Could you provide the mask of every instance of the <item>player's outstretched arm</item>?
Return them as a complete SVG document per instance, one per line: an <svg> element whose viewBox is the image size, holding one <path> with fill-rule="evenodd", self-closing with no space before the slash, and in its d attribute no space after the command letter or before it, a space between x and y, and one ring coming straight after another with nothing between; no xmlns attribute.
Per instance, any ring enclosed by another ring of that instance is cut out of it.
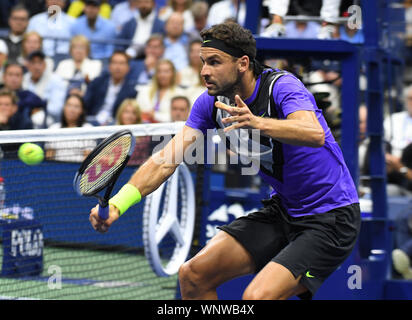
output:
<svg viewBox="0 0 412 320"><path fill-rule="evenodd" d="M126 185L124 185L118 193L109 200L109 218L105 220L100 219L98 215L98 205L91 210L89 219L94 229L100 232L106 232L113 222L114 222L131 206L139 202L144 197L155 191L158 187L172 175L177 167L183 160L184 151L203 133L187 126L184 126L182 130L161 150L150 157L132 176Z"/></svg>
<svg viewBox="0 0 412 320"><path fill-rule="evenodd" d="M223 129L227 132L237 128L259 129L263 134L271 137L283 143L313 147L320 147L324 145L325 133L314 112L302 110L294 112L288 115L286 120L281 120L270 118L262 118L254 115L240 97L236 94L235 99L237 106L235 107L229 106L220 102L215 103L217 108L227 111L231 116L223 119L223 123L231 125Z"/></svg>

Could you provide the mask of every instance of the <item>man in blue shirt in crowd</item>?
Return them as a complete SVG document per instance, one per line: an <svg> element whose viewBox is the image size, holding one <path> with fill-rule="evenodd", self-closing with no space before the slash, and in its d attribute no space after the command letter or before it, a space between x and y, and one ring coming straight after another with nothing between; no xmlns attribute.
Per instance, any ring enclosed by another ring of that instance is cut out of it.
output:
<svg viewBox="0 0 412 320"><path fill-rule="evenodd" d="M114 41L116 37L116 32L114 24L110 21L99 16L101 0L85 0L85 10L84 8L85 15L78 18L72 27L71 32L73 36L81 34L87 37L92 42L91 45L90 55L92 59L108 59L112 55L114 48Z"/></svg>
<svg viewBox="0 0 412 320"><path fill-rule="evenodd" d="M70 32L71 26L74 23L74 19L66 14L63 10L66 4L66 0L46 0L46 11L35 15L29 20L29 24L26 31L36 31L44 38L42 49L46 56L52 57L56 55L65 55L69 54L69 49L71 34ZM51 9L53 8L60 8L58 9Z"/></svg>

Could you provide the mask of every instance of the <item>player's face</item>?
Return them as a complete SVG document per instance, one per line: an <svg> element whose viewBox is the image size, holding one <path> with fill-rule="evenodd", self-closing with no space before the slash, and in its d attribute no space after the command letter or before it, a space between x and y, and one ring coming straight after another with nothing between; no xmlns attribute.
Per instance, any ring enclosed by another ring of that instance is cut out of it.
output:
<svg viewBox="0 0 412 320"><path fill-rule="evenodd" d="M200 55L203 65L201 71L201 75L205 81L205 85L208 90L208 94L214 96L221 95L231 97L237 85L240 81L240 77L237 64L233 57L215 48L203 47L200 50Z"/></svg>

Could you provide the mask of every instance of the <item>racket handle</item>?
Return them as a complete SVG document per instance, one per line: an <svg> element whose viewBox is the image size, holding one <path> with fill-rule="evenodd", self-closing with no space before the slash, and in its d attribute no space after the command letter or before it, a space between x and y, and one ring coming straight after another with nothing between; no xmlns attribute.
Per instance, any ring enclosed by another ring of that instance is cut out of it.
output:
<svg viewBox="0 0 412 320"><path fill-rule="evenodd" d="M102 201L99 201L98 212L99 217L103 220L107 220L109 216L109 207L107 203L102 203Z"/></svg>

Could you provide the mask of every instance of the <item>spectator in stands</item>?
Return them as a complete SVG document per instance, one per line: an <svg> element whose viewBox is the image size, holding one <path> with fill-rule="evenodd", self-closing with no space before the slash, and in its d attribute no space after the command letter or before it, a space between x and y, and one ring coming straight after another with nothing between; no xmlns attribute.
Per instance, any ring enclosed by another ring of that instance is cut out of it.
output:
<svg viewBox="0 0 412 320"><path fill-rule="evenodd" d="M137 0L136 6L137 4L138 11L135 17L134 17L124 24L120 33L117 38L123 41L127 41L131 44L127 46L122 45L117 48L125 51L132 58L140 58L144 50L144 45L152 33L157 33L164 34L164 23L159 19L155 10L155 0Z"/></svg>
<svg viewBox="0 0 412 320"><path fill-rule="evenodd" d="M39 33L35 32L36 31L32 31L24 34L22 42L22 49L21 56L19 57L17 62L27 68L28 61L27 60L28 56L33 52L38 51L42 51L43 40ZM49 72L53 72L54 68L54 60L47 56L45 59L46 63L46 67Z"/></svg>
<svg viewBox="0 0 412 320"><path fill-rule="evenodd" d="M320 26L318 23L312 21L304 22L296 21L292 21L285 24L285 37L289 38L302 39L315 39L318 37Z"/></svg>
<svg viewBox="0 0 412 320"><path fill-rule="evenodd" d="M163 36L160 34L153 34L147 41L145 46L144 53L145 54L144 59L133 60L130 62L131 70L131 75L130 75L133 79L137 79L137 85L144 85L148 83L152 78L154 74L156 66L159 60L163 57L165 50L163 40Z"/></svg>
<svg viewBox="0 0 412 320"><path fill-rule="evenodd" d="M329 39L338 37L338 31L337 20L339 16L339 11L341 0L322 0L322 4L320 10L320 17L323 19L322 26L319 30L318 37L320 39ZM261 34L262 36L269 37L277 37L285 35L284 18L288 11L290 0L269 0L269 12L272 16L271 23ZM300 8L300 2L295 0L293 8L297 10L296 15L313 15L306 12L304 7ZM305 1L305 3L313 9L317 5L314 3Z"/></svg>
<svg viewBox="0 0 412 320"><path fill-rule="evenodd" d="M67 55L69 51L69 43L71 35L71 26L75 20L63 11L67 0L46 0L46 12L40 13L34 16L29 20L28 31L36 31L44 38L43 46L43 50L46 55L53 58L56 55ZM56 6L60 8L60 11L48 10L51 6ZM53 39L44 39L47 37L55 38ZM54 40L56 39L62 39L60 40Z"/></svg>
<svg viewBox="0 0 412 320"><path fill-rule="evenodd" d="M185 90L185 94L191 103L192 105L196 100L207 88L205 87L204 78L200 76L200 71L202 67L202 63L200 57L201 40L194 39L190 44L189 49L189 66L183 69L179 74L179 83Z"/></svg>
<svg viewBox="0 0 412 320"><path fill-rule="evenodd" d="M71 34L74 35L83 35L87 37L91 43L90 57L93 59L107 59L112 55L114 48L114 44L109 42L115 40L116 36L115 28L112 22L99 16L99 8L101 1L99 0L86 0L85 3L84 15L76 19L75 23L72 25Z"/></svg>
<svg viewBox="0 0 412 320"><path fill-rule="evenodd" d="M403 279L412 280L412 270L411 266L412 252L412 209L409 205L406 210L401 211L395 220L395 248L392 252L392 258L393 266L395 270Z"/></svg>
<svg viewBox="0 0 412 320"><path fill-rule="evenodd" d="M365 175L366 174L365 169L365 165L366 155L368 148L369 143L369 139L367 135L367 106L363 104L359 106L359 136L358 147L359 145L358 154L358 163L360 170L361 175Z"/></svg>
<svg viewBox="0 0 412 320"><path fill-rule="evenodd" d="M407 148L412 142L412 86L410 86L405 89L405 111L395 113L391 115L384 120L385 139L389 144L385 151L386 151L385 157L386 163L388 185L392 185L392 195L400 195L404 194L404 190L412 191L412 158L411 147ZM398 191L393 187L397 185Z"/></svg>
<svg viewBox="0 0 412 320"><path fill-rule="evenodd" d="M23 82L23 88L31 91L37 94L41 98L47 101L47 114L56 122L59 118L62 111L67 90L67 86L61 77L54 73L46 70L45 54L41 51L35 51L30 54L28 58L28 72L24 75Z"/></svg>
<svg viewBox="0 0 412 320"><path fill-rule="evenodd" d="M28 25L29 19L29 13L27 9L22 5L18 4L11 9L10 15L8 20L9 28L9 32L6 38L4 39L7 45L8 49L8 62L17 62L17 60L20 56L22 51L22 45L23 35L26 31Z"/></svg>
<svg viewBox="0 0 412 320"><path fill-rule="evenodd" d="M170 103L173 96L178 95L184 95L184 90L177 85L177 75L175 67L171 61L163 59L157 64L154 77L148 85L140 87L137 97L137 103L141 106L143 122L171 122L170 107Z"/></svg>
<svg viewBox="0 0 412 320"><path fill-rule="evenodd" d="M125 23L134 18L138 13L138 8L137 4L140 0L125 0L127 1L122 1L114 6L111 15L111 21L114 23L116 30L117 33L120 33Z"/></svg>
<svg viewBox="0 0 412 320"><path fill-rule="evenodd" d="M39 13L43 12L46 6L46 1L44 0L18 0L19 3L25 7L26 7L29 12L29 16L31 17Z"/></svg>
<svg viewBox="0 0 412 320"><path fill-rule="evenodd" d="M211 6L208 15L208 20L207 22L210 26L221 23L228 19L233 19L241 25L244 26L246 15L246 0L223 0L215 3ZM239 3L240 5L238 9Z"/></svg>
<svg viewBox="0 0 412 320"><path fill-rule="evenodd" d="M0 84L4 83L3 82L3 78L4 66L7 61L8 57L8 50L6 42L1 39L0 40Z"/></svg>
<svg viewBox="0 0 412 320"><path fill-rule="evenodd" d="M390 163L398 163L401 157L403 149L412 142L412 85L405 88L405 110L400 112L394 113L385 119L384 124L385 134L385 138L391 145L392 151L392 155Z"/></svg>
<svg viewBox="0 0 412 320"><path fill-rule="evenodd" d="M85 8L86 4L84 0L75 0L71 2L67 12L68 15L74 18L78 18L80 16L85 13ZM111 7L107 0L102 0L99 7L99 15L102 17L106 19L110 19L111 11Z"/></svg>
<svg viewBox="0 0 412 320"><path fill-rule="evenodd" d="M179 83L181 87L187 88L196 85L200 84L200 73L202 66L202 62L200 58L200 49L202 44L202 40L197 39L190 41L189 48L189 62L188 66L179 71Z"/></svg>
<svg viewBox="0 0 412 320"><path fill-rule="evenodd" d="M129 57L123 52L119 51L115 51L109 61L108 72L104 72L98 77L89 83L84 97L87 113L87 115L91 116L97 124L102 125L112 124L117 110L122 101L127 98L132 98L136 97L136 92L135 88L136 84L136 80L127 76L130 70L129 65Z"/></svg>
<svg viewBox="0 0 412 320"><path fill-rule="evenodd" d="M191 106L191 104L189 100L186 96L174 96L171 100L171 120L172 122L181 121L186 121L188 118L190 112Z"/></svg>
<svg viewBox="0 0 412 320"><path fill-rule="evenodd" d="M116 117L115 118L116 120L115 124L118 125L127 125L140 124L142 121L140 108L136 100L137 99L129 98L123 101L119 107L116 113Z"/></svg>
<svg viewBox="0 0 412 320"><path fill-rule="evenodd" d="M192 4L192 0L169 0L168 5L162 8L159 13L159 18L164 21L167 21L171 14L175 12L181 13L184 19L184 31L188 33L192 31L194 27L194 22L193 15L191 9Z"/></svg>
<svg viewBox="0 0 412 320"><path fill-rule="evenodd" d="M66 99L64 105L59 122L53 123L49 128L64 128L87 127L92 127L92 125L86 121L86 111L84 102L83 98L79 95L75 94L69 94Z"/></svg>
<svg viewBox="0 0 412 320"><path fill-rule="evenodd" d="M96 140L88 140L79 140L59 141L47 142L44 147L46 152L46 159L51 160L71 162L82 162L87 155L93 150L96 145ZM90 127L93 126L85 121L85 108L83 100L81 96L75 94L71 94L66 98L60 121L50 126L50 129L85 127Z"/></svg>
<svg viewBox="0 0 412 320"><path fill-rule="evenodd" d="M201 31L209 26L207 22L208 17L209 7L208 3L205 1L197 1L192 5L191 10L194 21L194 27L193 29L189 31L190 38L197 38L201 39L200 34Z"/></svg>
<svg viewBox="0 0 412 320"><path fill-rule="evenodd" d="M18 108L17 117L24 120L26 123L32 122L33 128L42 128L46 126L44 122L45 118L46 102L34 93L28 90L24 90L22 87L24 70L22 66L16 63L9 63L11 64L6 64L4 74L4 88L14 92L17 96L18 100Z"/></svg>
<svg viewBox="0 0 412 320"><path fill-rule="evenodd" d="M344 24L339 27L339 31L340 39L356 44L360 44L364 43L364 37L363 33L361 29L354 28L350 28L349 24Z"/></svg>
<svg viewBox="0 0 412 320"><path fill-rule="evenodd" d="M188 66L187 47L189 43L189 36L185 33L183 28L184 22L183 16L179 13L175 12L170 15L170 16L166 23L165 29L166 31L166 35L164 40L165 48L164 58L172 61L176 69L179 71Z"/></svg>
<svg viewBox="0 0 412 320"><path fill-rule="evenodd" d="M116 125L128 125L141 124L142 122L140 107L139 106L135 99L125 99L122 103L117 111L116 116ZM150 156L149 152L150 152L151 137L149 136L136 137L136 143L135 148L128 162L128 165L140 165Z"/></svg>
<svg viewBox="0 0 412 320"><path fill-rule="evenodd" d="M25 122L26 119L22 119L17 116L18 107L17 104L17 98L15 93L5 88L0 90L0 130L10 130L31 129L31 122ZM3 145L2 148L4 150Z"/></svg>
<svg viewBox="0 0 412 320"><path fill-rule="evenodd" d="M88 58L90 51L90 44L87 38L83 35L73 36L71 41L70 50L71 59L67 59L60 62L56 70L56 74L57 74L68 83L68 92L77 93L85 92L87 84L101 74L102 66L102 62L99 60L92 60Z"/></svg>

